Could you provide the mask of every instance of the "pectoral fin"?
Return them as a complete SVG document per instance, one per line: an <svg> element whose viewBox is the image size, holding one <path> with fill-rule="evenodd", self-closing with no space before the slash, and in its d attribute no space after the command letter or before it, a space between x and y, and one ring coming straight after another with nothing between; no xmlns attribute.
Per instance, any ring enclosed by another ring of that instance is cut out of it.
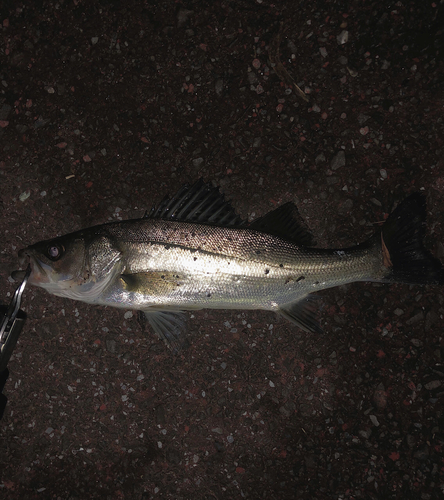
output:
<svg viewBox="0 0 444 500"><path fill-rule="evenodd" d="M319 302L320 300L318 296L309 295L294 303L290 303L280 306L278 312L287 319L292 322L305 331L316 333L323 333L323 331L319 324L317 317L317 312L319 309Z"/></svg>
<svg viewBox="0 0 444 500"><path fill-rule="evenodd" d="M186 321L184 313L181 311L146 310L145 310L144 313L146 318L159 339L163 340L168 347L175 353L178 353L184 342L185 338Z"/></svg>

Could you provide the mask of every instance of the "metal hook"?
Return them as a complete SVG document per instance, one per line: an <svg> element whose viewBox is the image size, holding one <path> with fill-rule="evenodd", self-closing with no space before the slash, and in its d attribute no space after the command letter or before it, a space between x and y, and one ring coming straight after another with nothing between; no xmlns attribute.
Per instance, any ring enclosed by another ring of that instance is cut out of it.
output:
<svg viewBox="0 0 444 500"><path fill-rule="evenodd" d="M8 309L3 319L0 330L0 344L4 344L6 341L7 335L20 309L21 299L28 280L31 273L31 267L28 263L28 266L26 272L22 282L18 287L15 292L12 299Z"/></svg>

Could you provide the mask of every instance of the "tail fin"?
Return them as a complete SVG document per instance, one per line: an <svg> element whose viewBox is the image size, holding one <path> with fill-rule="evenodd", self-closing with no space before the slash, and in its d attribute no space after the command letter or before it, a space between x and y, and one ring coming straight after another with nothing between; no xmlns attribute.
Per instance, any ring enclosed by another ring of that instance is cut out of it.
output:
<svg viewBox="0 0 444 500"><path fill-rule="evenodd" d="M414 193L402 202L389 217L382 228L381 237L384 266L389 269L389 274L385 276L384 281L398 282L412 284L444 284L444 272L441 262L430 254L425 248L422 240L425 234L426 204L425 197L419 193Z"/></svg>

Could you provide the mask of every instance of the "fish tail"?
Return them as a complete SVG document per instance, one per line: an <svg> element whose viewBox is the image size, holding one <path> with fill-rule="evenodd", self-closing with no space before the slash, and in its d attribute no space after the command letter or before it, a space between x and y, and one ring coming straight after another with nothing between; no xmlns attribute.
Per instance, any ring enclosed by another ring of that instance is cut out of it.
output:
<svg viewBox="0 0 444 500"><path fill-rule="evenodd" d="M419 193L414 193L402 202L389 217L382 228L381 235L383 262L383 266L387 271L382 281L386 281L413 284L444 284L444 271L441 262L430 254L424 247L423 238L425 234L426 204L425 197Z"/></svg>

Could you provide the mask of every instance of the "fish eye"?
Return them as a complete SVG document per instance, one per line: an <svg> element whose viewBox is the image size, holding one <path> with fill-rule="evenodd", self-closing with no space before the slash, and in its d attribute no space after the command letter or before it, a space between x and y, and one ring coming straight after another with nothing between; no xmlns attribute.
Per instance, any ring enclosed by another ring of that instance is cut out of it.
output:
<svg viewBox="0 0 444 500"><path fill-rule="evenodd" d="M58 244L53 244L48 246L47 251L47 255L51 260L55 261L59 259L62 255L64 251L64 247L62 245Z"/></svg>

